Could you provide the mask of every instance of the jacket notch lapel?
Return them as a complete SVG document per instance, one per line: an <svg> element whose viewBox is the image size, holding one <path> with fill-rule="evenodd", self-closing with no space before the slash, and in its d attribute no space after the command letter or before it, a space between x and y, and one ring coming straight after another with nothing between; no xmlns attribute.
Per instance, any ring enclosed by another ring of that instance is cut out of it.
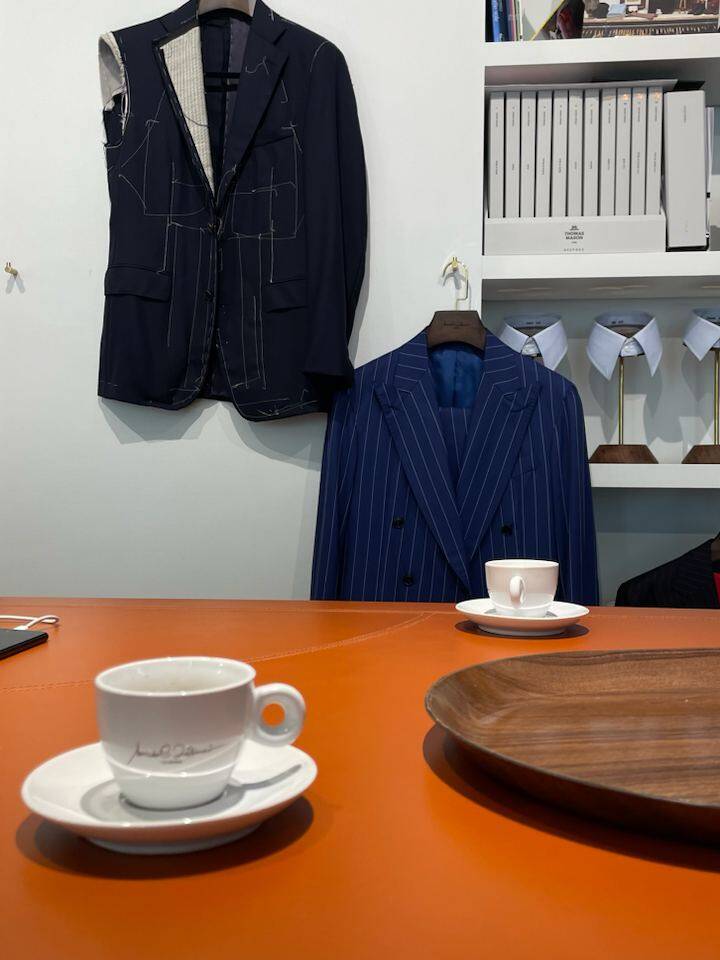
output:
<svg viewBox="0 0 720 960"><path fill-rule="evenodd" d="M429 527L455 573L470 592L470 583L461 524L449 474L445 444L437 415L434 387L425 352L424 358L417 356L413 357L413 363L426 366L420 376L403 377L403 382L415 381L410 390L398 390L394 384L378 384L374 389L411 489ZM414 367L402 367L402 354L399 366L406 374Z"/></svg>
<svg viewBox="0 0 720 960"><path fill-rule="evenodd" d="M256 24L256 19L264 16L258 4L248 38L244 61L235 96L235 101L227 137L222 176L218 188L218 206L222 207L237 167L242 161L261 121L277 85L288 55L263 35L267 30L261 32L260 24L265 23L264 19Z"/></svg>
<svg viewBox="0 0 720 960"><path fill-rule="evenodd" d="M205 93L200 31L196 17L192 16L180 25L179 31L155 41L154 48L163 81L172 107L176 115L194 161L211 195L214 195L214 178Z"/></svg>
<svg viewBox="0 0 720 960"><path fill-rule="evenodd" d="M485 368L474 406L457 488L457 502L464 531L469 560L475 555L508 484L537 401L539 388L536 383L525 385L521 372L521 360L512 350L488 332L485 353Z"/></svg>
<svg viewBox="0 0 720 960"><path fill-rule="evenodd" d="M288 56L274 44L285 30L284 22L261 0L257 0L248 37L243 66L239 80L226 145L223 171L219 185L215 183L205 94L200 27L198 21L196 0L190 0L178 10L162 18L165 34L154 41L155 54L171 105L176 115L196 166L210 194L221 207L236 167L241 162L263 116Z"/></svg>

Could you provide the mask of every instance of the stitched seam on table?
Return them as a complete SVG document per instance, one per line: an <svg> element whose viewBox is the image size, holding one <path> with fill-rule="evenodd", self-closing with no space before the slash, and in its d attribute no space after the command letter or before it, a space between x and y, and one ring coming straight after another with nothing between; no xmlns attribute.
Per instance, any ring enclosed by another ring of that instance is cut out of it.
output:
<svg viewBox="0 0 720 960"><path fill-rule="evenodd" d="M0 694L14 692L49 689L62 688L87 685L92 684L94 680L76 680L72 681L63 681L33 684L19 685L8 687L4 687L0 686Z"/></svg>
<svg viewBox="0 0 720 960"><path fill-rule="evenodd" d="M293 650L281 653L249 658L248 662L252 664L271 660L280 659L341 648L384 636L389 635L395 632L425 621L433 616L433 613L425 612L401 623L364 634L344 639L327 644Z"/></svg>
<svg viewBox="0 0 720 960"><path fill-rule="evenodd" d="M280 601L283 606L261 605L263 601L237 601L229 598L225 599L195 600L188 601L180 598L97 598L94 605L104 608L115 606L126 608L129 603L143 609L162 609L163 605L184 605L188 604L207 605L211 613L210 604L216 610L234 610L240 614L244 610L238 604L250 603L249 612L265 612L286 614L309 613L328 613L350 615L402 615L401 606L408 607L400 602L390 602L386 605L374 602L367 606L352 608L340 605L336 607L320 607L320 603L327 603L333 601L313 601L311 606L307 601ZM74 610L88 608L84 598L69 598L65 600L58 598L39 598L41 605L54 604L59 607L66 605ZM12 598L0 597L0 604L17 603L26 604L29 600L37 606L37 598ZM457 613L453 610L424 610L426 614Z"/></svg>
<svg viewBox="0 0 720 960"><path fill-rule="evenodd" d="M327 644L293 650L256 657L249 657L248 662L252 664L262 662L321 652L358 644L367 640L385 636L427 620L436 614L425 612L399 624L353 637L347 638ZM77 680L21 685L10 687L0 687L0 694L5 693L61 688L93 684L93 680Z"/></svg>

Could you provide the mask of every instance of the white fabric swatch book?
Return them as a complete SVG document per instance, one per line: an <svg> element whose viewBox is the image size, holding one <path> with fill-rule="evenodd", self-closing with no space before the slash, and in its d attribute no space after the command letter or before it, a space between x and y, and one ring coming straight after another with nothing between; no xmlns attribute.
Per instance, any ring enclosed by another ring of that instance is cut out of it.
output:
<svg viewBox="0 0 720 960"><path fill-rule="evenodd" d="M583 91L579 89L570 89L568 97L568 147L567 170L568 181L567 192L567 216L582 216L582 211L583 152Z"/></svg>
<svg viewBox="0 0 720 960"><path fill-rule="evenodd" d="M535 170L536 148L536 91L523 91L521 95L521 145L520 180L520 217L533 217L535 212Z"/></svg>
<svg viewBox="0 0 720 960"><path fill-rule="evenodd" d="M606 88L601 91L600 131L599 212L600 216L612 216L615 212L616 120L617 91L613 88Z"/></svg>
<svg viewBox="0 0 720 960"><path fill-rule="evenodd" d="M552 165L551 188L551 216L564 217L567 211L567 176L568 122L568 89L558 89L553 92L552 121Z"/></svg>

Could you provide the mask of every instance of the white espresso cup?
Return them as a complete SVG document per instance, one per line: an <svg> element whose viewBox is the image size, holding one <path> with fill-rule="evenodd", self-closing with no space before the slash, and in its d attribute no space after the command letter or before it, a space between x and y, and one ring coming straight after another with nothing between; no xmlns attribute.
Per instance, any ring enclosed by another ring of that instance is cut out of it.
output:
<svg viewBox="0 0 720 960"><path fill-rule="evenodd" d="M302 729L305 713L304 697L293 687L277 683L254 687L255 670L249 664L229 659L201 657L172 657L132 662L107 669L95 678L98 723L104 754L125 799L140 806L156 809L177 809L206 803L221 795L227 785L245 739L252 739L270 747L293 743ZM275 726L264 721L262 712L270 703L282 706L285 718Z"/></svg>
<svg viewBox="0 0 720 960"><path fill-rule="evenodd" d="M498 612L523 617L542 617L547 613L554 599L557 588L559 565L554 561L523 559L489 560L485 565L486 578L489 596Z"/></svg>

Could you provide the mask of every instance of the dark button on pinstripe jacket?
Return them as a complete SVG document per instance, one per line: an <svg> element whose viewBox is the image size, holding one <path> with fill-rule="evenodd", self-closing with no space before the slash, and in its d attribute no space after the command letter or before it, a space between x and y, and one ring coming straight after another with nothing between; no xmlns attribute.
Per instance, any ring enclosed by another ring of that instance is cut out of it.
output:
<svg viewBox="0 0 720 960"><path fill-rule="evenodd" d="M313 599L450 601L487 595L483 563L492 558L515 557L559 560L560 567L558 599L589 604L598 603L595 535L582 409L576 389L568 380L511 350L490 333L487 337L484 370L470 419L466 444L456 488L451 483L425 335L421 333L406 345L358 369L354 387L337 396L327 428L317 525L312 590Z"/></svg>
<svg viewBox="0 0 720 960"><path fill-rule="evenodd" d="M100 364L99 394L138 404L178 409L200 396L231 400L243 416L255 420L273 419L327 408L332 392L353 382L347 346L364 271L366 234L366 194L364 157L353 90L343 55L331 43L274 13L259 0L252 21L228 20L229 68L239 76L236 92L229 86L226 102L210 111L216 125L209 129L204 74L206 24L198 22L196 0L157 20L120 30L101 38L101 73L105 94L106 151L111 208L109 265L105 283L106 302Z"/></svg>

